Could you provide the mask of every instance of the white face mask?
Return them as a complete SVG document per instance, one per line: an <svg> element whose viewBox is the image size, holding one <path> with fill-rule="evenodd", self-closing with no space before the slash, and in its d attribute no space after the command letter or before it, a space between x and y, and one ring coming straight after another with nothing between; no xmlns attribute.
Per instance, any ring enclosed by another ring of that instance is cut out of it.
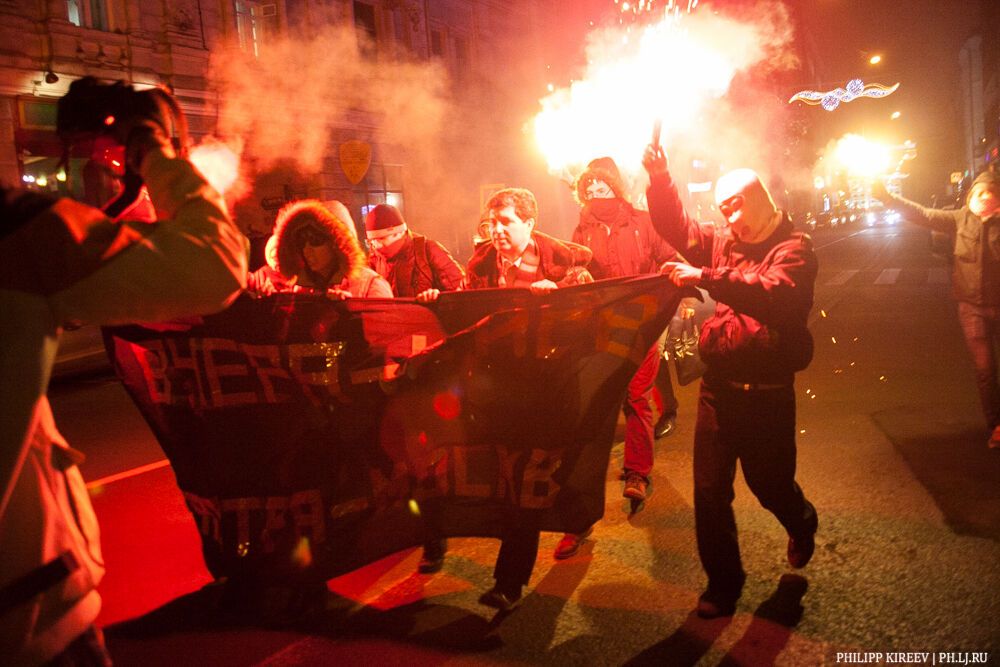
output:
<svg viewBox="0 0 1000 667"><path fill-rule="evenodd" d="M970 194L968 205L971 212L976 215L985 219L990 217L1000 211L1000 197L995 189L981 183L974 186Z"/></svg>

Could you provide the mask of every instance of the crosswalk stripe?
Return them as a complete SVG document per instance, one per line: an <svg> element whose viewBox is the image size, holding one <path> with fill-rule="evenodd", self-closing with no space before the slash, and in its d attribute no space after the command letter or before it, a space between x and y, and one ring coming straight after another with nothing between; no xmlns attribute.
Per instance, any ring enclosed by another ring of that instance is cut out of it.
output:
<svg viewBox="0 0 1000 667"><path fill-rule="evenodd" d="M928 270L928 283L933 284L946 284L950 282L950 271L945 268L932 268Z"/></svg>
<svg viewBox="0 0 1000 667"><path fill-rule="evenodd" d="M898 279L902 269L894 268L892 269L884 269L875 281L874 284L879 285L890 285L895 284Z"/></svg>
<svg viewBox="0 0 1000 667"><path fill-rule="evenodd" d="M843 270L826 284L833 285L842 285L847 283L854 275L858 273L858 270Z"/></svg>

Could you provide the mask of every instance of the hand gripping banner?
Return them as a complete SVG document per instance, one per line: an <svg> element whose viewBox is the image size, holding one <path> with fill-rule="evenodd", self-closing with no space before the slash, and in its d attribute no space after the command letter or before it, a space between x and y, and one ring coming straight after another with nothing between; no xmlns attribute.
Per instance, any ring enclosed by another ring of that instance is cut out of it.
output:
<svg viewBox="0 0 1000 667"><path fill-rule="evenodd" d="M438 535L499 537L505 519L528 516L546 531L581 531L603 514L605 478L616 424L630 378L675 311L682 294L664 276L603 281L536 296L515 288L448 293L429 307L405 299L331 301L321 297L285 294L258 300L242 297L226 311L191 324L117 327L104 331L117 373L165 451L201 535L206 564L215 577L243 573L286 578L307 571L330 578L421 542L430 528Z"/></svg>

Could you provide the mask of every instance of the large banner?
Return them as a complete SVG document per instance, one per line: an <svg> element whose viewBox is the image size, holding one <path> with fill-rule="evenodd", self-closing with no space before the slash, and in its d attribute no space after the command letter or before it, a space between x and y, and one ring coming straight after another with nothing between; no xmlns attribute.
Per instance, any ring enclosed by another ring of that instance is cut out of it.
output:
<svg viewBox="0 0 1000 667"><path fill-rule="evenodd" d="M617 420L630 378L675 311L682 294L663 277L603 281L536 296L518 288L447 293L429 307L407 300L330 300L320 297L286 294L258 300L242 297L228 311L190 323L108 329L105 336L117 371L169 459L201 535L206 562L215 577L249 570L277 575L312 567L328 578L423 542L429 530L442 536L498 536L506 520L535 520L543 530L579 532L603 516L606 472Z"/></svg>

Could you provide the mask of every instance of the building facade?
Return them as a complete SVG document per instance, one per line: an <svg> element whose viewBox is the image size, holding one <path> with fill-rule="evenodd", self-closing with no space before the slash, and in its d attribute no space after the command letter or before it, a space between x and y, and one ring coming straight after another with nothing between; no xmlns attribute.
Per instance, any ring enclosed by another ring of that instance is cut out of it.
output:
<svg viewBox="0 0 1000 667"><path fill-rule="evenodd" d="M517 163L524 155L521 127L538 98L543 68L539 55L539 20L533 2L486 0L172 0L168 3L149 0L0 0L0 161L0 181L55 193L71 194L98 206L108 200L113 186L89 164L89 152L82 149L62 164L63 148L55 133L56 103L73 80L88 75L107 81L122 80L137 87L165 86L172 90L186 115L193 141L222 134L223 141L243 132L242 144L252 143L260 128L292 120L290 110L241 123L229 116L228 96L236 84L222 82L217 69L222 55L236 53L252 62L235 83L249 83L277 71L274 81L293 84L289 91L259 93L261 109L268 103L305 109L310 96L325 85L345 86L344 80L310 77L269 62L275 52L294 52L298 40L322 39L327 28L353 35L353 49L338 52L325 71L342 71L365 62L349 96L326 95L325 104L338 107L317 136L322 158L306 167L272 147L242 161L250 192L233 206L238 222L253 241L268 235L276 210L287 200L303 197L343 200L359 224L368 208L383 201L399 206L416 229L427 232L454 248L460 258L472 244L481 201L496 185L523 185L531 169ZM406 112L405 100L368 93L426 81L435 91L434 123L422 137ZM365 102L374 96L383 101L380 109ZM407 127L393 126L387 118L402 119Z"/></svg>

